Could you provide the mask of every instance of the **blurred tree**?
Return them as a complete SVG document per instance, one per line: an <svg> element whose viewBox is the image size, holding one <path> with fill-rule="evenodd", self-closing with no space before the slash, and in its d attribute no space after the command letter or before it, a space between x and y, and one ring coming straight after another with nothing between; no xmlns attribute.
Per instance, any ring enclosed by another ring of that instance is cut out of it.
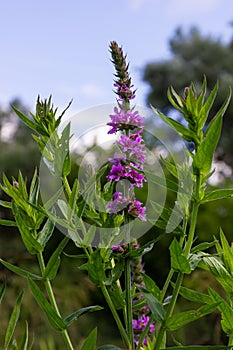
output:
<svg viewBox="0 0 233 350"><path fill-rule="evenodd" d="M151 90L147 98L147 102L167 113L171 112L173 109L167 98L167 88L172 85L175 89L179 93L193 81L196 87L201 86L203 79L205 74L207 78L208 89L207 93L212 89L217 80L219 81L219 92L211 112L210 117L214 115L220 107L227 95L230 87L233 88L233 39L229 42L225 44L221 40L212 38L211 36L203 37L197 28L192 28L186 35L181 28L178 28L169 43L172 57L165 61L152 62L145 66L143 79L150 84ZM232 164L233 158L233 144L231 139L233 132L233 99L224 118L223 134L218 151L218 159L224 159L225 163Z"/></svg>

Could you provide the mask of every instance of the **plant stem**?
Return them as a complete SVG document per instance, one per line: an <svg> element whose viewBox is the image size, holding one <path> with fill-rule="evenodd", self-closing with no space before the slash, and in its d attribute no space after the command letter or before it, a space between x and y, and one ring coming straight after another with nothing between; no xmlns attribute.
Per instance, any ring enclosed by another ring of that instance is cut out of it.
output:
<svg viewBox="0 0 233 350"><path fill-rule="evenodd" d="M101 290L110 309L115 320L122 338L124 342L127 347L127 349L132 350L131 344L129 339L122 324L118 314L112 301L105 284L102 282L100 286Z"/></svg>
<svg viewBox="0 0 233 350"><path fill-rule="evenodd" d="M195 231L197 219L198 210L199 206L199 196L201 183L201 179L200 175L196 175L196 183L195 196L192 209L190 226L187 243L186 244L184 248L184 255L187 259L190 253L194 238ZM179 272L175 285L171 301L168 308L165 319L163 321L156 339L154 350L159 350L165 334L166 330L166 320L172 315L177 299L183 280L184 276L184 273L180 272Z"/></svg>
<svg viewBox="0 0 233 350"><path fill-rule="evenodd" d="M131 292L132 288L131 281L131 262L129 258L127 258L125 262L125 280L126 300L126 308L127 318L127 322L126 326L129 338L132 348L133 350L134 346L133 331L133 327L132 304L132 296Z"/></svg>
<svg viewBox="0 0 233 350"><path fill-rule="evenodd" d="M46 278L45 281L44 281L47 293L52 306L53 306L59 316L61 317L61 316L53 291L52 286L49 279ZM68 350L74 350L73 346L72 344L68 333L67 330L63 330L62 333L63 338ZM38 258L38 259L42 274L44 274L43 273L45 269L45 265L42 252L41 252L37 254Z"/></svg>

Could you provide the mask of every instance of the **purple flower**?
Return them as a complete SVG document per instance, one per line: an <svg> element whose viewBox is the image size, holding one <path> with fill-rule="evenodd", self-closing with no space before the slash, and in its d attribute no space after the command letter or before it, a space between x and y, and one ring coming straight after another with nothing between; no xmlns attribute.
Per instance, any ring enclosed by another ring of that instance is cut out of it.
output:
<svg viewBox="0 0 233 350"><path fill-rule="evenodd" d="M142 128L142 125L144 118L140 116L138 111L132 112L131 110L127 110L126 113L123 109L119 109L115 106L114 111L115 114L111 115L110 114L111 122L107 123L107 125L112 127L112 129L110 129L108 133L111 134L115 133L120 130L126 130L138 128Z"/></svg>
<svg viewBox="0 0 233 350"><path fill-rule="evenodd" d="M130 202L129 208L128 210L129 214L139 218L143 221L146 221L145 213L146 209L146 207L143 207L141 202L134 199L134 200Z"/></svg>
<svg viewBox="0 0 233 350"><path fill-rule="evenodd" d="M127 158L130 158L136 165L139 164L143 164L147 158L145 157L146 151L142 149L146 146L142 143L143 141L139 131L135 134L131 133L130 134L129 136L125 135L121 135L120 140L115 142L120 146L121 151L127 153Z"/></svg>
<svg viewBox="0 0 233 350"><path fill-rule="evenodd" d="M120 212L126 208L129 203L130 199L127 198L123 196L124 195L120 192L115 192L113 198L113 200L108 204L107 208L109 209L109 213L112 214L116 214Z"/></svg>

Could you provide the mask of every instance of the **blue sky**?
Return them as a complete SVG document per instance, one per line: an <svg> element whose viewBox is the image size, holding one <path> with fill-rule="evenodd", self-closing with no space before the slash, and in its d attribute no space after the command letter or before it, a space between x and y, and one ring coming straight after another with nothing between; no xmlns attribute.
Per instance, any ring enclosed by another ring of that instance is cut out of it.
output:
<svg viewBox="0 0 233 350"><path fill-rule="evenodd" d="M0 105L5 105L15 97L19 97L29 108L33 109L38 94L45 99L52 93L54 103L62 108L73 98L72 113L96 105L113 102L115 98L112 89L113 70L108 49L109 42L114 39L123 47L128 56L133 83L137 89L137 103L145 105L145 98L148 87L141 80L143 67L149 62L165 59L169 57L168 39L173 35L174 31L178 26L182 26L184 30L188 30L192 25L196 25L204 35L209 34L226 42L233 36L233 31L229 24L233 19L233 5L232 0L123 0L82 0L50 1L8 0L1 3L0 40L1 47L0 84Z"/></svg>

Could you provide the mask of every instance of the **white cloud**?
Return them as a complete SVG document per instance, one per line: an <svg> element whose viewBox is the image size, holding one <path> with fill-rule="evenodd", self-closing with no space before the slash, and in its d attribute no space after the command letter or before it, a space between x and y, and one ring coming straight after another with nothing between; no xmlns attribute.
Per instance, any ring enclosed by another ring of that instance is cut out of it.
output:
<svg viewBox="0 0 233 350"><path fill-rule="evenodd" d="M130 4L130 8L133 12L137 12L138 11L145 5L146 1L147 0L130 0L129 6Z"/></svg>
<svg viewBox="0 0 233 350"><path fill-rule="evenodd" d="M193 15L206 13L213 10L214 9L220 4L220 0L204 0L206 1L200 0L188 0L190 1L184 0L168 0L166 5L167 9L167 13L170 15L176 16Z"/></svg>
<svg viewBox="0 0 233 350"><path fill-rule="evenodd" d="M90 98L97 97L102 97L104 95L104 91L101 89L100 85L96 85L95 83L85 83L81 88L81 92L88 97L92 97Z"/></svg>

